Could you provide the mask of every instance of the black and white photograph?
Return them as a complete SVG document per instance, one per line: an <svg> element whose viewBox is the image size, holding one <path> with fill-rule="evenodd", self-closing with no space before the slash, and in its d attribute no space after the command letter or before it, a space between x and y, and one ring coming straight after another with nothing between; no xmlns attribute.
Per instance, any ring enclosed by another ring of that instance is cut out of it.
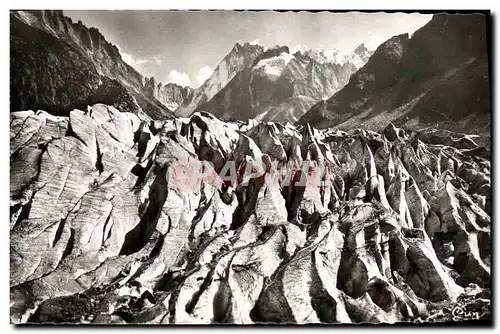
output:
<svg viewBox="0 0 500 334"><path fill-rule="evenodd" d="M492 227L492 67L493 43L492 16L489 10L446 11L344 10L110 10L9 10L9 110L10 134L9 317L11 325L254 325L323 325L335 330L336 325L423 325L492 326Z"/></svg>

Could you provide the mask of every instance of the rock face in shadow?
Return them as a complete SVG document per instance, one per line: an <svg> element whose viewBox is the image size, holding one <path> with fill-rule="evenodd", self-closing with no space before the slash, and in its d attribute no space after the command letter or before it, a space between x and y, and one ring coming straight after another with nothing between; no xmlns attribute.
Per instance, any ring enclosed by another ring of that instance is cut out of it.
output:
<svg viewBox="0 0 500 334"><path fill-rule="evenodd" d="M66 116L54 116L45 112L19 111L10 113L10 300L10 318L12 323L149 323L153 324L268 323L343 323L460 320L472 315L455 311L477 309L477 319L490 319L491 213L490 160L480 155L476 137L455 133L452 141L422 132L406 131L392 125L380 133L359 129L349 132L257 122L243 123L224 122L207 113L195 113L189 119L147 122L111 106L96 104L87 110L69 109ZM210 161L219 175L227 161L234 161L238 182L230 185L214 173L202 180L193 179L193 168L203 161ZM300 166L290 174L291 184L278 177L276 182L269 182L285 164ZM263 166L265 175L249 180L240 172L249 166ZM320 185L310 182L295 184L307 176L323 181ZM326 168L300 169L304 162Z"/></svg>
<svg viewBox="0 0 500 334"><path fill-rule="evenodd" d="M173 117L171 111L152 94L148 94L143 76L130 66L124 62L117 47L107 41L96 28L88 28L80 22L76 23L59 11L26 11L10 11L10 111L29 109L36 110L44 110L56 115L67 116L67 112L75 108L84 109L89 105L100 103L112 105L122 111L133 112L142 118L165 119Z"/></svg>
<svg viewBox="0 0 500 334"><path fill-rule="evenodd" d="M152 78L145 78L145 84L144 88L148 96L153 96L170 109L170 110L175 111L181 106L188 104L192 101L195 91L192 87L183 87L174 83L168 83L164 84L160 82L157 82L155 78L151 77Z"/></svg>
<svg viewBox="0 0 500 334"><path fill-rule="evenodd" d="M298 121L299 125L309 123L319 128L336 127L342 129L351 129L359 127L380 131L391 122L398 126L415 129L430 127L477 134L490 131L491 108L486 25L489 18L479 14L458 15L435 14L430 22L415 32L411 38L406 34L393 37L378 47L365 66L353 75L346 86L329 99L316 104Z"/></svg>

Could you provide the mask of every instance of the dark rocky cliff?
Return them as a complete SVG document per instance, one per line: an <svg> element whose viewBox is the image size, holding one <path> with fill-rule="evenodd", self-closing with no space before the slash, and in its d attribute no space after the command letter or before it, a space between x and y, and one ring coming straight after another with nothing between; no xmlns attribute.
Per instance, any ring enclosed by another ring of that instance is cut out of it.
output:
<svg viewBox="0 0 500 334"><path fill-rule="evenodd" d="M366 65L352 76L348 84L327 101L321 101L313 107L299 120L299 124L309 123L319 127L355 128L361 126L374 129L382 129L390 122L410 128L434 127L458 131L480 133L489 129L491 115L487 44L486 37L486 16L477 14L461 15L438 14L430 22L419 30L409 39L407 35L396 36L379 46Z"/></svg>
<svg viewBox="0 0 500 334"><path fill-rule="evenodd" d="M117 47L106 41L98 29L85 27L81 22L75 23L60 11L12 11L10 15L11 24L10 37L10 70L11 110L30 109L36 110L41 109L57 114L62 114L73 108L83 108L98 102L114 105L122 111L131 111L140 114L144 113L152 118L161 119L172 117L171 112L153 96L148 96L144 89L144 79L141 74L123 61Z"/></svg>

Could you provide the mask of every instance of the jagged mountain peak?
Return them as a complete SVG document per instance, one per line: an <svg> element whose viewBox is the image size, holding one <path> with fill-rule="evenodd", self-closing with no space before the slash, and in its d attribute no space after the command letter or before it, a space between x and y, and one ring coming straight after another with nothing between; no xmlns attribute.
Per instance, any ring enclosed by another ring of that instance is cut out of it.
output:
<svg viewBox="0 0 500 334"><path fill-rule="evenodd" d="M10 48L11 108L34 109L43 109L56 113L66 112L70 108L84 108L87 104L100 102L110 104L121 110L128 109L143 117L144 113L154 118L163 119L172 116L168 108L155 98L146 94L145 89L146 79L138 72L124 61L117 47L106 40L97 28L87 27L80 22L75 23L61 11L20 10L10 12Z"/></svg>
<svg viewBox="0 0 500 334"><path fill-rule="evenodd" d="M164 86L170 86L181 89L193 89L192 87L188 86L183 86L173 82L169 82L165 83L158 83L161 84Z"/></svg>
<svg viewBox="0 0 500 334"><path fill-rule="evenodd" d="M368 50L365 45L366 44L362 43L360 45L355 48L354 52L356 52L356 53L368 51Z"/></svg>
<svg viewBox="0 0 500 334"><path fill-rule="evenodd" d="M256 57L252 65L239 73L209 101L198 106L196 110L203 111L208 111L221 118L245 120L254 118L262 121L295 122L314 103L328 98L347 83L351 74L366 64L359 56L355 55L346 57L333 49L328 51L320 50L311 50L306 47L292 48L293 53L287 45L278 45L267 49Z"/></svg>
<svg viewBox="0 0 500 334"><path fill-rule="evenodd" d="M45 30L54 35L67 41L75 43L80 42L77 35L81 35L81 42L86 46L96 48L101 47L106 48L111 58L123 60L116 45L106 40L105 36L95 27L88 27L80 21L75 22L69 17L64 15L63 10L21 10L19 11L11 11L11 15L28 25ZM84 36L81 34L86 34L89 36Z"/></svg>
<svg viewBox="0 0 500 334"><path fill-rule="evenodd" d="M285 45L281 45L277 44L273 46L268 48L266 51L273 50L278 50L285 49L289 50L289 47ZM289 51L288 52L289 54Z"/></svg>
<svg viewBox="0 0 500 334"><path fill-rule="evenodd" d="M210 77L198 88L194 90L190 100L182 102L175 111L178 116L184 117L188 116L199 106L207 102L233 79L238 73L246 68L251 67L257 57L264 52L264 47L260 45L247 42L243 44L237 42L233 47L219 63Z"/></svg>
<svg viewBox="0 0 500 334"><path fill-rule="evenodd" d="M367 50L363 43L350 53L343 53L336 48L324 49L316 49L310 48L304 45L297 45L291 49L292 53L303 59L313 60L318 63L324 64L327 63L336 64L341 66L350 63L359 68L363 66L368 60L372 53L372 52ZM363 48L359 47L363 44Z"/></svg>
<svg viewBox="0 0 500 334"><path fill-rule="evenodd" d="M253 44L247 41L242 44L240 42L236 42L231 50L227 55L226 57L232 55L230 54L234 53L251 52L257 50L264 50L264 47L258 44Z"/></svg>
<svg viewBox="0 0 500 334"><path fill-rule="evenodd" d="M370 57L373 53L373 51L369 51L366 47L364 43L362 43L357 47L355 48L354 53L355 54L357 55L366 63Z"/></svg>

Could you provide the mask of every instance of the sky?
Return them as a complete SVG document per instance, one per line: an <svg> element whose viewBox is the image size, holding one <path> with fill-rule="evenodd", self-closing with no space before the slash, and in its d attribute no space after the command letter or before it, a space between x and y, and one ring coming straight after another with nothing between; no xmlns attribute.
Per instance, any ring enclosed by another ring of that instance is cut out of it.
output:
<svg viewBox="0 0 500 334"><path fill-rule="evenodd" d="M117 10L113 11L91 10L79 11L67 10L63 12L75 21L81 20L86 26L98 28L108 41L118 46L124 60L146 77L154 76L160 83L174 82L184 86L198 87L209 77L218 64L237 42L242 43L249 42L258 43L266 48L278 45L286 45L292 48L300 45L313 49L337 49L342 53L350 53L363 42L371 51L391 37L405 33L411 34L429 21L433 15L398 13L371 13L349 12L342 13L320 12L275 12L271 11L253 12L215 11Z"/></svg>

